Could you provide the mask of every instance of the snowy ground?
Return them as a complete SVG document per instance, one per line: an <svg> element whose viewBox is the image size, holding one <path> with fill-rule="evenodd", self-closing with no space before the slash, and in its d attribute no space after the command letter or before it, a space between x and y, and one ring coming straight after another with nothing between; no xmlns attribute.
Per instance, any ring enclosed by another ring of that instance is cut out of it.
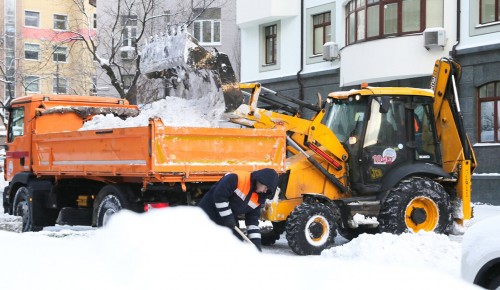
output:
<svg viewBox="0 0 500 290"><path fill-rule="evenodd" d="M115 215L108 226L98 230L87 227L49 227L38 233L17 233L0 231L0 289L222 289L419 289L475 289L459 278L462 236L447 236L431 233L405 234L398 236L388 234L362 235L348 243L341 237L336 239L336 247L324 251L321 256L298 257L288 248L284 235L274 246L264 247L263 253L258 253L253 246L239 241L227 229L214 225L197 207L178 207L152 211L146 214L137 214L125 211ZM472 223L494 215L500 215L500 207L485 205L475 205L475 217Z"/></svg>

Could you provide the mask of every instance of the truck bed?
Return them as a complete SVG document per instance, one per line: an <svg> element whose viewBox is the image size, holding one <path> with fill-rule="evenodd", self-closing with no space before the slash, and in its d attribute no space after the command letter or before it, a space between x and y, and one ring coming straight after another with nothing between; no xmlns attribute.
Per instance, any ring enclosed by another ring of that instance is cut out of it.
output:
<svg viewBox="0 0 500 290"><path fill-rule="evenodd" d="M140 177L162 182L191 181L205 181L218 180L222 174L232 171L252 171L267 167L283 172L285 168L285 151L286 137L284 129L213 128L175 127L165 126L160 119L151 120L148 127L118 128L113 129L33 134L32 169L36 175L107 176Z"/></svg>

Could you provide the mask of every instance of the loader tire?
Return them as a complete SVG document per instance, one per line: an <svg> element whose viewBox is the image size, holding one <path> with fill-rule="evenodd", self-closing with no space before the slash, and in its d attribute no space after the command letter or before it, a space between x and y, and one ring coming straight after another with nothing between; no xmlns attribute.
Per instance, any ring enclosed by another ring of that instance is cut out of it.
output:
<svg viewBox="0 0 500 290"><path fill-rule="evenodd" d="M280 239L281 234L285 231L285 222L272 222L272 228L261 229L261 241L262 245L267 246L274 245L276 241Z"/></svg>
<svg viewBox="0 0 500 290"><path fill-rule="evenodd" d="M428 178L416 177L412 177L401 181L394 189L392 189L389 193L383 204L378 218L380 231L395 234L400 234L405 232L432 231L438 233L447 234L451 231L452 223L451 206L449 196L445 191L441 185Z"/></svg>
<svg viewBox="0 0 500 290"><path fill-rule="evenodd" d="M106 225L111 217L113 215L123 209L131 209L131 205L126 194L127 189L123 186L117 185L105 185L99 192L94 202L92 222L93 226L101 227Z"/></svg>
<svg viewBox="0 0 500 290"><path fill-rule="evenodd" d="M33 226L32 223L31 207L30 205L28 188L23 186L19 188L16 192L14 199L13 206L13 215L22 217L22 232L36 231L40 231L43 227Z"/></svg>
<svg viewBox="0 0 500 290"><path fill-rule="evenodd" d="M324 250L334 245L334 239L336 235L336 227L339 213L324 204L318 203L311 204L307 203L302 203L293 210L286 223L286 236L289 246L296 254L303 255L318 255Z"/></svg>

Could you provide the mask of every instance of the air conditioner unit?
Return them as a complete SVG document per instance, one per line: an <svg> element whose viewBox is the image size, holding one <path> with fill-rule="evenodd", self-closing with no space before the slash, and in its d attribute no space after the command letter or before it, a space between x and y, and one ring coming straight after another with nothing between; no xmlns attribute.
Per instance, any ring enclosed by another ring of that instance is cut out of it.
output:
<svg viewBox="0 0 500 290"><path fill-rule="evenodd" d="M426 49L429 49L435 47L444 47L446 42L446 34L444 28L439 27L435 28L429 28L423 31L424 39L424 45Z"/></svg>
<svg viewBox="0 0 500 290"><path fill-rule="evenodd" d="M121 59L124 60L131 60L135 59L136 55L134 50L124 50L120 52Z"/></svg>
<svg viewBox="0 0 500 290"><path fill-rule="evenodd" d="M339 57L339 53L338 44L334 42L326 42L323 46L323 58L324 60L331 61Z"/></svg>

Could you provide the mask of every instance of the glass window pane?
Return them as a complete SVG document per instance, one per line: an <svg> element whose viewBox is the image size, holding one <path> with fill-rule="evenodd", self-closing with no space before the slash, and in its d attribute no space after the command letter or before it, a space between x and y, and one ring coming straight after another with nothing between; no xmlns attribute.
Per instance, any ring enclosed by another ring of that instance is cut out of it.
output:
<svg viewBox="0 0 500 290"><path fill-rule="evenodd" d="M203 42L212 42L211 22L212 21L203 21L202 31L203 35Z"/></svg>
<svg viewBox="0 0 500 290"><path fill-rule="evenodd" d="M480 135L481 142L489 142L494 141L494 102L482 102L481 105L481 117L480 115L481 121L481 137Z"/></svg>
<svg viewBox="0 0 500 290"><path fill-rule="evenodd" d="M379 15L379 7L377 4L376 6L372 6L368 7L367 14L367 37L374 37L379 35L380 34Z"/></svg>
<svg viewBox="0 0 500 290"><path fill-rule="evenodd" d="M200 22L196 21L194 23L194 36L198 41L202 42L201 35Z"/></svg>
<svg viewBox="0 0 500 290"><path fill-rule="evenodd" d="M486 23L495 21L495 0L482 0L480 1L481 5L481 23Z"/></svg>
<svg viewBox="0 0 500 290"><path fill-rule="evenodd" d="M220 23L221 22L218 21L214 22L214 42L220 42Z"/></svg>
<svg viewBox="0 0 500 290"><path fill-rule="evenodd" d="M322 54L323 48L323 32L324 28L323 27L319 27L315 29L314 30L314 49L313 54Z"/></svg>
<svg viewBox="0 0 500 290"><path fill-rule="evenodd" d="M355 38L355 14L353 13L349 15L349 44L353 43L356 41Z"/></svg>
<svg viewBox="0 0 500 290"><path fill-rule="evenodd" d="M494 90L495 86L494 85L496 84L492 83L490 83L486 85L486 97L488 98L493 97L495 96L495 92Z"/></svg>
<svg viewBox="0 0 500 290"><path fill-rule="evenodd" d="M404 0L402 3L402 30L403 32L418 31L420 30L420 0Z"/></svg>
<svg viewBox="0 0 500 290"><path fill-rule="evenodd" d="M266 64L270 64L275 63L273 51L274 47L274 38L271 37L266 39Z"/></svg>
<svg viewBox="0 0 500 290"><path fill-rule="evenodd" d="M357 41L365 39L365 10L362 10L357 12L358 25L357 26Z"/></svg>
<svg viewBox="0 0 500 290"><path fill-rule="evenodd" d="M443 0L426 0L426 20L425 18L427 28L434 27L443 27L444 7L444 5Z"/></svg>
<svg viewBox="0 0 500 290"><path fill-rule="evenodd" d="M397 3L393 3L389 4L384 5L384 34L392 34L397 33L397 26L398 20L397 22L398 17L397 10Z"/></svg>
<svg viewBox="0 0 500 290"><path fill-rule="evenodd" d="M325 29L325 38L324 43L331 41L332 41L331 32L331 25L326 25L324 29Z"/></svg>
<svg viewBox="0 0 500 290"><path fill-rule="evenodd" d="M38 27L39 27L39 12L27 11L25 11L25 26Z"/></svg>
<svg viewBox="0 0 500 290"><path fill-rule="evenodd" d="M500 82L496 82L496 97L500 97Z"/></svg>

